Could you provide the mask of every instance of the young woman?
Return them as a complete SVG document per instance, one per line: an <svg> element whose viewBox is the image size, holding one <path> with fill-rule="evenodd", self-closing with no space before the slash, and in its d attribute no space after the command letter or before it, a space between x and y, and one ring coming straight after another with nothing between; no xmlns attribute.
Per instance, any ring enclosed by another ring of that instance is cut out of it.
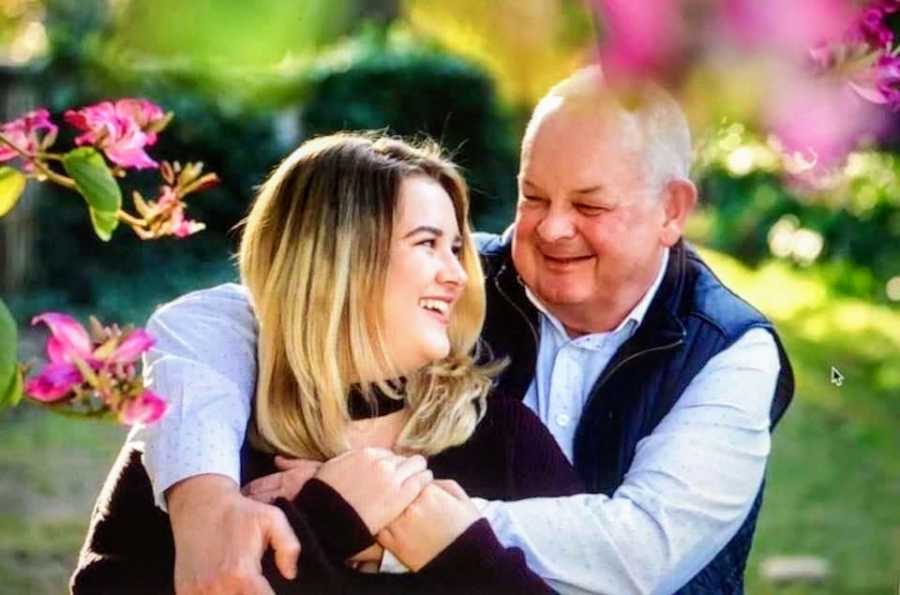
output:
<svg viewBox="0 0 900 595"><path fill-rule="evenodd" d="M498 364L479 364L474 353L485 310L482 273L468 224L468 199L464 180L434 145L413 146L395 139L354 134L339 134L308 141L286 159L264 185L247 219L239 255L241 274L259 323L258 378L254 414L244 451L242 475L245 482L276 472L274 455L325 461L292 500L276 500L301 540L299 575L292 581L280 576L269 556L263 561L267 579L279 593L551 592L541 579L528 570L519 551L503 548L465 495L504 500L582 492L578 479L547 430L520 402L487 395ZM166 515L153 506L151 489L137 451L125 449L103 489L72 585L73 592L171 592L174 545ZM396 532L418 525L403 514L407 502L393 494L407 494L441 512L417 526L428 534L429 547L397 556L415 572L401 575L356 572L351 563L376 550L375 539L390 547ZM359 469L360 456L370 463L369 475L348 477L347 469ZM395 488L389 501L379 502L379 479ZM455 480L455 485L429 481L433 478Z"/></svg>

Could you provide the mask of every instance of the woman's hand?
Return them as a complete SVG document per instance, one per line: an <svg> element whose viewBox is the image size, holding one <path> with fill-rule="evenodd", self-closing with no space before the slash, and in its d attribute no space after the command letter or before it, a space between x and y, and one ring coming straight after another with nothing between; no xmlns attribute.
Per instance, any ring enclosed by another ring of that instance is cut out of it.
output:
<svg viewBox="0 0 900 595"><path fill-rule="evenodd" d="M464 532L469 526L480 518L480 513L459 485L455 481L438 480L429 484L400 516L377 534L377 541L386 549L391 551L402 563L415 572L419 571Z"/></svg>
<svg viewBox="0 0 900 595"><path fill-rule="evenodd" d="M399 456L388 450L373 448L363 448L350 451L326 462L321 466L315 476L340 494L349 505L353 507L371 533L375 535L403 512L433 479L424 457L417 455L409 457Z"/></svg>

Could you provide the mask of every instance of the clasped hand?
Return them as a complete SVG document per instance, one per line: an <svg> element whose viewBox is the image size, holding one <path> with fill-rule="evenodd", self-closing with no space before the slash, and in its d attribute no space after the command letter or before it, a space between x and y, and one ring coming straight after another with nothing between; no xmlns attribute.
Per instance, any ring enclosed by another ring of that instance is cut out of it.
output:
<svg viewBox="0 0 900 595"><path fill-rule="evenodd" d="M343 497L357 512L372 534L376 536L378 544L359 553L349 561L362 570L376 569L383 552L382 547L389 550L411 570L418 571L446 547L479 517L479 513L460 486L453 481L434 480L424 458L418 455L403 457L385 449L365 448L351 451L324 463L276 457L276 466L282 471L247 484L242 490L245 495L258 501L267 503L279 498L293 499L312 476L326 483Z"/></svg>

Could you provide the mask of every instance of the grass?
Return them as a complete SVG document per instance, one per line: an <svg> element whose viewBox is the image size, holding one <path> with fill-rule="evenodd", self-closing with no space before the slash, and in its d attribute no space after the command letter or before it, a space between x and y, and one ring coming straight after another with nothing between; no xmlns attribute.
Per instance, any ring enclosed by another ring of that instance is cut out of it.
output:
<svg viewBox="0 0 900 595"><path fill-rule="evenodd" d="M703 253L726 282L773 318L778 326L794 364L798 388L795 401L775 434L766 498L747 575L750 595L871 595L896 592L900 568L900 344L900 311L834 296L815 278L773 262L754 272L720 253ZM124 430L97 422L72 421L27 407L0 415L0 595L63 593L82 540L92 503L123 439ZM774 555L814 555L829 561L832 576L821 586L777 589L760 578L759 564ZM846 376L840 389L828 382L831 365Z"/></svg>
<svg viewBox="0 0 900 595"><path fill-rule="evenodd" d="M775 433L765 501L747 575L749 593L871 594L896 592L900 569L900 411L900 312L853 299L833 297L823 285L783 264L772 262L753 272L727 256L706 251L703 255L725 282L774 319L794 365L798 388L793 404ZM823 586L777 590L759 576L759 565L766 557L783 555L813 555L829 561L832 576ZM832 365L846 377L840 388L829 382Z"/></svg>

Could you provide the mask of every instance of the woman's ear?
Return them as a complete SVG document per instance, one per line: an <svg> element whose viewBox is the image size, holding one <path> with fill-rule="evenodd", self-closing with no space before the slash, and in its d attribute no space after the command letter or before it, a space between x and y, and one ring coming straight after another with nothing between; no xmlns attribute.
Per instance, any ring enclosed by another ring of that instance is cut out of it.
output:
<svg viewBox="0 0 900 595"><path fill-rule="evenodd" d="M677 243L682 236L687 218L693 211L697 203L698 195L696 187L690 180L683 178L677 178L667 183L662 196L665 218L661 232L660 240L663 245L670 247Z"/></svg>

